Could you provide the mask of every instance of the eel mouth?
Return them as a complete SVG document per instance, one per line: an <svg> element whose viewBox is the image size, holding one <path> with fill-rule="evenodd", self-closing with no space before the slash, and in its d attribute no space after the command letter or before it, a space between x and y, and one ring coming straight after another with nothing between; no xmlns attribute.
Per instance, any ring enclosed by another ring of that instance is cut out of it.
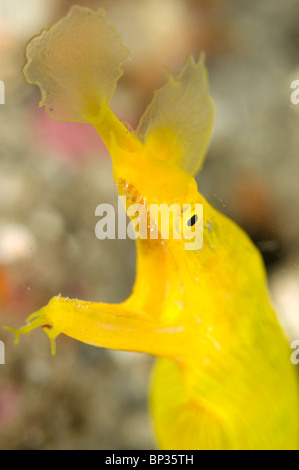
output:
<svg viewBox="0 0 299 470"><path fill-rule="evenodd" d="M127 204L131 205L132 204L140 204L146 207L147 208L146 202L144 198L143 197L132 184L123 179L117 179L115 183L118 190L120 196L125 196L126 198Z"/></svg>
<svg viewBox="0 0 299 470"><path fill-rule="evenodd" d="M142 239L151 240L152 242L159 241L163 240L163 239L155 221L151 217L150 211L150 207L145 199L133 185L127 181L123 179L117 179L115 182L117 188L120 196L126 196L126 212L128 209L128 207L134 204L139 204L146 209L146 222L142 226L139 219L139 228ZM135 221L142 216L139 212L138 218L134 217Z"/></svg>

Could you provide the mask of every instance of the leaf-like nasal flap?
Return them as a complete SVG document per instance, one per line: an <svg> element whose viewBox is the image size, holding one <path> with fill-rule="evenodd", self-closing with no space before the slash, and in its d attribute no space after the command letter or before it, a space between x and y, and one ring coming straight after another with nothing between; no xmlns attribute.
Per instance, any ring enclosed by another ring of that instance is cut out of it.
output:
<svg viewBox="0 0 299 470"><path fill-rule="evenodd" d="M203 163L212 133L214 118L214 106L209 93L208 74L204 64L204 55L202 55L197 63L190 55L176 78L169 75L169 80L161 89L157 90L151 103L148 107L141 119L137 131L137 135L150 149L157 158L167 162L176 164L192 175L199 171Z"/></svg>
<svg viewBox="0 0 299 470"><path fill-rule="evenodd" d="M109 104L115 89L118 80L122 74L121 65L128 56L128 51L121 42L121 37L115 34L115 30L107 22L104 10L100 9L96 12L84 7L74 6L66 17L60 20L47 30L43 30L40 35L35 37L28 43L26 51L27 62L24 68L24 75L28 82L39 86L42 94L42 100L40 104L45 106L49 116L55 120L68 121L88 122L92 118L100 115L102 109Z"/></svg>

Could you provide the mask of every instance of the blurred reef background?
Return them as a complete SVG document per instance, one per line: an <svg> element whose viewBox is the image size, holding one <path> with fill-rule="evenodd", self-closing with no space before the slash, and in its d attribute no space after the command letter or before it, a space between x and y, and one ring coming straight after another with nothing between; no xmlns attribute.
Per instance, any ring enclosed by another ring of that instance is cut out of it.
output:
<svg viewBox="0 0 299 470"><path fill-rule="evenodd" d="M130 294L135 274L135 248L132 240L97 240L95 236L95 207L102 202L117 205L117 193L113 185L109 155L95 131L88 125L52 122L38 105L40 94L37 88L27 84L22 74L25 42L65 14L73 4L106 9L109 22L114 25L131 53L113 100L113 111L134 128L156 89L165 83L164 64L175 75L189 53L197 55L204 49L210 77L211 92L216 106L216 124L211 145L204 168L197 178L200 192L216 207L244 228L262 252L269 275L269 288L281 322L290 341L299 338L299 107L290 103L291 81L299 79L299 9L297 0L106 0L83 1L51 0L0 0L0 78L5 84L5 104L0 106L0 323L20 327L28 315L41 307L57 294L94 301L120 302ZM0 365L0 449L155 449L148 410L147 395L153 359L144 355L109 351L88 346L63 336L58 337L56 357L51 357L48 337L39 329L14 346L12 333L0 329L0 339L5 343L6 365Z"/></svg>

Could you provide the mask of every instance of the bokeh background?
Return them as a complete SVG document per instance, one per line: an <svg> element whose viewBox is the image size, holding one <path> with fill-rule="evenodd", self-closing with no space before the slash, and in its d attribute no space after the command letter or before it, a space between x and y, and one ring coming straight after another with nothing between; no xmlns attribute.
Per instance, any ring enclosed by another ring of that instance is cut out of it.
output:
<svg viewBox="0 0 299 470"><path fill-rule="evenodd" d="M94 130L87 125L52 122L38 105L40 96L37 88L26 84L22 74L25 44L32 36L66 14L72 4L106 8L109 21L122 35L131 55L113 101L113 110L134 128L153 95L154 90L165 82L163 65L176 74L188 53L206 52L212 94L216 105L217 115L213 139L204 168L197 178L200 190L212 204L244 227L263 254L269 276L269 288L281 322L290 341L299 338L299 107L290 103L290 83L299 78L299 9L297 0L125 0L68 1L64 0L0 0L0 78L5 84L5 105L0 105L0 323L20 327L28 315L48 302L51 297L60 293L64 296L109 302L122 301L130 294L135 274L135 248L132 240L97 240L95 236L95 207L102 202L117 205L117 193L113 185L109 155ZM144 355L109 351L85 345L61 335L57 340L57 355L51 357L48 337L41 331L35 331L15 346L12 333L0 329L0 339L5 342L6 364L0 366L0 449L152 449L156 447L148 411L147 394L154 359Z"/></svg>

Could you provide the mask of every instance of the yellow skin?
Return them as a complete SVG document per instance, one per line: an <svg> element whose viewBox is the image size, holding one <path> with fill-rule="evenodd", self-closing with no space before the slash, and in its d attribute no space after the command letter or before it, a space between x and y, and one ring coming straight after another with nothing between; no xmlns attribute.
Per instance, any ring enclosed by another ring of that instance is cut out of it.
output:
<svg viewBox="0 0 299 470"><path fill-rule="evenodd" d="M91 345L120 350L144 352L159 357L154 373L150 398L154 425L159 446L164 449L298 449L298 382L295 368L290 361L290 348L280 328L268 298L265 270L259 253L244 232L231 221L211 207L198 191L194 175L202 165L209 142L213 123L213 105L209 95L207 74L202 57L197 63L189 57L177 78L169 76L167 84L159 90L141 120L136 133L130 132L115 116L108 107L118 79L122 73L120 66L128 54L119 37L107 23L102 9L96 12L80 7L73 7L67 17L31 40L27 48L27 63L24 70L27 81L38 85L42 93L42 104L53 119L89 122L96 128L109 150L113 162L114 180L120 195L126 196L128 203L140 202L148 208L151 203L203 204L203 248L197 251L185 249L186 240L164 239L160 236L157 240L137 240L137 273L132 295L123 303L117 305L67 299L59 296L52 298L49 304L28 318L27 325L14 332L27 334L36 327L43 326L50 339L55 353L55 338L62 333ZM159 224L157 220L148 220L148 233Z"/></svg>

